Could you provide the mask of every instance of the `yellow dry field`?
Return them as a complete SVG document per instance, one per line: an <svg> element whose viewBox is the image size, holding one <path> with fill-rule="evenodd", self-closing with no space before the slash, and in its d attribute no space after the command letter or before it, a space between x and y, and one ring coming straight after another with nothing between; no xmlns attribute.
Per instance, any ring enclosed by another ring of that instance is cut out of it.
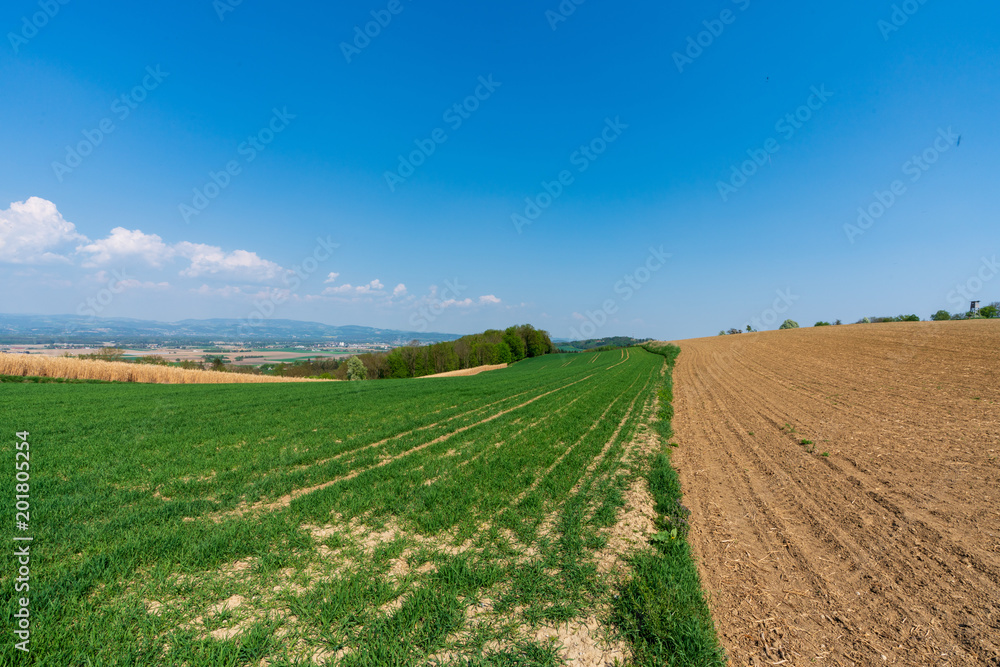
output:
<svg viewBox="0 0 1000 667"><path fill-rule="evenodd" d="M495 365L487 365L453 371L430 375L422 376L417 379L428 378L460 377L477 375L482 372L502 369L507 367L507 363Z"/></svg>
<svg viewBox="0 0 1000 667"><path fill-rule="evenodd" d="M64 357L55 358L41 355L11 354L0 353L0 375L46 377L71 379L170 384L294 382L325 381L300 378L292 378L182 369L175 367L79 359Z"/></svg>

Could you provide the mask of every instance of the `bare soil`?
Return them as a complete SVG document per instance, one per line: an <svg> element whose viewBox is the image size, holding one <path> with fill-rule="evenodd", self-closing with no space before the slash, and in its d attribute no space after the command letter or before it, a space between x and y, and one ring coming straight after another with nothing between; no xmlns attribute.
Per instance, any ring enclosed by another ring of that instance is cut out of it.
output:
<svg viewBox="0 0 1000 667"><path fill-rule="evenodd" d="M451 377L460 377L477 375L480 373L488 371L502 369L507 367L507 363L495 365L487 365L447 372L423 376L417 379Z"/></svg>
<svg viewBox="0 0 1000 667"><path fill-rule="evenodd" d="M675 377L675 463L681 474L685 502L693 512L691 539L720 636L734 665L1000 665L1000 321L968 321L837 326L682 341Z"/></svg>

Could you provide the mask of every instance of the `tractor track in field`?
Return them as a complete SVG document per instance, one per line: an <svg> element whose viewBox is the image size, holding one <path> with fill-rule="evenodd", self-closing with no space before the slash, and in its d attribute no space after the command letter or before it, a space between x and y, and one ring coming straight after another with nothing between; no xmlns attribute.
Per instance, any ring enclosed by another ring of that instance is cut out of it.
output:
<svg viewBox="0 0 1000 667"><path fill-rule="evenodd" d="M625 414L616 427L615 431L609 438L600 451L588 465L567 495L565 500L555 509L549 512L539 527L538 534L543 535L550 534L554 527L561 509L565 502L579 494L584 485L590 478L605 459L609 451L618 440L622 430L629 419L633 415L636 402L645 391L652 379L648 378L642 389L633 398ZM591 507L586 513L587 520L591 517L596 508ZM622 456L629 452L628 446L623 446ZM654 401L655 397L649 399L649 404ZM652 412L648 416L652 418ZM593 426L588 432L593 430Z"/></svg>
<svg viewBox="0 0 1000 667"><path fill-rule="evenodd" d="M676 371L675 429L680 446L674 456L692 515L691 539L720 634L734 665L801 664L1000 665L1000 470L995 457L1000 447L1000 383L1000 326L986 321L835 327L683 341Z"/></svg>
<svg viewBox="0 0 1000 667"><path fill-rule="evenodd" d="M386 466L436 444L446 441L455 436L474 428L490 422L514 411L525 407L545 397L590 379L595 375L591 374L538 395L516 406L499 411L477 422L462 427L382 460L378 463L322 483L297 489L273 501L256 503L224 512L208 515L212 520L217 521L227 517L241 516L249 512L268 512L277 511L290 506L291 502L298 498L350 480L369 471ZM496 403L508 401L510 397Z"/></svg>
<svg viewBox="0 0 1000 667"><path fill-rule="evenodd" d="M571 490L569 495L573 496L577 494L585 481L600 465L604 460L608 452L618 439L621 432L628 420L633 414L636 402L641 395L645 392L652 378L646 380L642 390L634 396L624 416L617 426L614 432L591 463L587 467L582 474L581 477ZM623 453L628 450L623 450Z"/></svg>
<svg viewBox="0 0 1000 667"><path fill-rule="evenodd" d="M481 405L438 422L414 428L382 439L376 442L364 444L352 449L346 450L337 454L301 467L306 468L320 466L352 454L356 455L366 450L381 446L395 440L401 439L407 436L434 428L468 416L478 412L483 412L496 405L519 398L536 390L532 389L512 395L485 405Z"/></svg>
<svg viewBox="0 0 1000 667"><path fill-rule="evenodd" d="M611 401L602 413L580 437L560 454L553 463L540 473L533 482L510 502L510 506L516 506L526 497L531 494L572 451L592 432L596 429L607 414L617 402L625 394L624 392ZM629 416L630 410L625 417L609 443L613 442L625 420ZM627 388L626 393L638 381L637 377Z"/></svg>
<svg viewBox="0 0 1000 667"><path fill-rule="evenodd" d="M558 415L589 394L593 389L583 394L562 405L555 410L531 422L510 436L510 440L516 440L524 433L539 426L548 420ZM446 478L450 473L474 462L493 449L499 448L503 446L503 442L501 441L490 445L483 446L475 455L468 459L459 462L454 469L443 472L436 481Z"/></svg>
<svg viewBox="0 0 1000 667"><path fill-rule="evenodd" d="M629 361L630 355L628 348L623 348L622 353L622 360L610 366L606 370L610 370L616 367Z"/></svg>
<svg viewBox="0 0 1000 667"><path fill-rule="evenodd" d="M413 434L429 430L489 409L489 408L502 403L514 400L522 396L538 391L538 388L533 388L459 413L437 422L417 427L386 437L374 442L362 444L314 462L293 467L290 471L295 471L318 467L345 457L359 454L364 451L381 446L393 441L398 440ZM442 408L429 414L434 414L449 408ZM546 386L551 386L559 383L555 382Z"/></svg>

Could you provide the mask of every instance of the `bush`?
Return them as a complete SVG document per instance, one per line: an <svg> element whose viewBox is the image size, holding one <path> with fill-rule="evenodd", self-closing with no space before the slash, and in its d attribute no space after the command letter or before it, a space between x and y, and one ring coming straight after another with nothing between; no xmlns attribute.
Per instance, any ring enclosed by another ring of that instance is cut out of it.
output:
<svg viewBox="0 0 1000 667"><path fill-rule="evenodd" d="M103 347L95 353L91 354L83 354L79 355L80 359L88 360L111 361L124 361L124 350L116 347Z"/></svg>
<svg viewBox="0 0 1000 667"><path fill-rule="evenodd" d="M858 321L859 324L869 324L871 323L871 319L869 317L865 317Z"/></svg>
<svg viewBox="0 0 1000 667"><path fill-rule="evenodd" d="M347 364L347 374L349 380L368 380L368 375L367 368L358 356L350 358Z"/></svg>
<svg viewBox="0 0 1000 667"><path fill-rule="evenodd" d="M799 324L791 319L786 319L779 328L781 330L799 328Z"/></svg>
<svg viewBox="0 0 1000 667"><path fill-rule="evenodd" d="M832 325L828 322L824 321L817 321L814 326L817 327L826 326L830 326Z"/></svg>
<svg viewBox="0 0 1000 667"><path fill-rule="evenodd" d="M934 321L946 321L952 319L951 314L946 310L942 309L933 314L930 318Z"/></svg>
<svg viewBox="0 0 1000 667"><path fill-rule="evenodd" d="M877 323L907 322L920 322L920 317L914 314L904 315L881 317L876 317L871 319L870 322Z"/></svg>

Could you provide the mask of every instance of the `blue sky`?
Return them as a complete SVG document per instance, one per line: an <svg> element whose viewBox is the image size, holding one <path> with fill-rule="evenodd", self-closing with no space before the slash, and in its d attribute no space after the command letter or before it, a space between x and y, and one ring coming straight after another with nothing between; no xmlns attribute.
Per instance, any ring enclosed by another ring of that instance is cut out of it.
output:
<svg viewBox="0 0 1000 667"><path fill-rule="evenodd" d="M0 12L0 80L6 93L0 123L0 312L91 314L158 319L267 316L325 322L464 333L529 321L559 337L627 335L673 339L706 335L752 322L773 329L787 316L800 322L964 308L966 297L1000 301L997 175L1000 171L1000 6L983 1L799 3L721 0L677 8L660 3L487 2L456 6L412 0L336 3L185 0L160 6L121 2L10 0Z"/></svg>

